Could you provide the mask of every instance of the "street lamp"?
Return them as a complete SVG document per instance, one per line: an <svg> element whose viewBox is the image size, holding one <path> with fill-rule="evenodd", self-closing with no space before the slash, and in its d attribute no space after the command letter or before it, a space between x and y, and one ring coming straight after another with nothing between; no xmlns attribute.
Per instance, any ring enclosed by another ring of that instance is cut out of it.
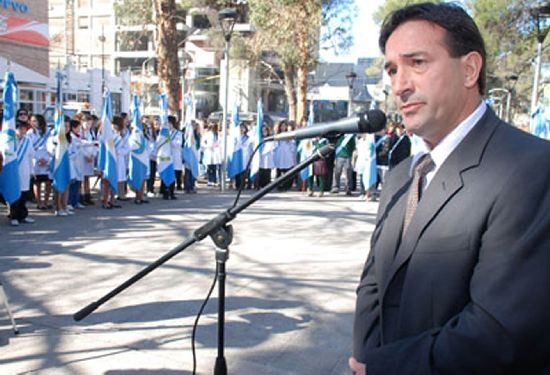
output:
<svg viewBox="0 0 550 375"><path fill-rule="evenodd" d="M357 75L353 70L349 73L345 75L345 77L348 83L349 93L348 113L348 117L352 115L353 91L353 86L355 81L357 77Z"/></svg>
<svg viewBox="0 0 550 375"><path fill-rule="evenodd" d="M532 8L530 12L535 19L536 23L537 39L537 51L536 64L535 68L532 94L531 107L531 115L535 112L537 106L538 96L538 90L540 74L541 70L542 50L542 46L545 39L549 30L549 28L546 23L542 24L544 20L550 16L550 2L546 2L545 4L541 6L536 8Z"/></svg>
<svg viewBox="0 0 550 375"><path fill-rule="evenodd" d="M505 111L504 115L504 119L506 122L510 122L510 115L511 95L511 91L507 89L503 88L494 88L488 91L489 97L493 97L494 100L498 100L499 104L499 107L497 112L499 117L503 118L503 108ZM503 107L503 101L505 95L506 99L505 109Z"/></svg>
<svg viewBox="0 0 550 375"><path fill-rule="evenodd" d="M225 93L223 109L222 125L221 123L223 142L223 157L221 169L221 180L220 184L222 193L225 191L225 183L227 167L227 119L228 97L229 91L228 87L229 83L229 59L230 41L232 32L237 19L237 12L233 9L229 8L225 8L218 13L219 22L224 36L225 44L224 54L225 56Z"/></svg>
<svg viewBox="0 0 550 375"><path fill-rule="evenodd" d="M102 81L102 95L104 94L105 90L105 61L104 44L106 40L104 33L104 27L102 24L102 33L99 37L99 41L101 42L101 51Z"/></svg>

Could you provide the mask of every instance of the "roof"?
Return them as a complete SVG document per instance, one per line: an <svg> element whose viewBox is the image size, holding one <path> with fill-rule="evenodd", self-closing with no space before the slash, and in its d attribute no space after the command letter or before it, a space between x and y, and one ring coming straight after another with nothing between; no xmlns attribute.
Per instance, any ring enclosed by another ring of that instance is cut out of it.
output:
<svg viewBox="0 0 550 375"><path fill-rule="evenodd" d="M355 88L360 88L369 85L376 84L382 80L382 73L374 75L367 75L367 69L377 61L377 58L359 58L356 63L322 63L318 64L316 69L313 74L310 75L310 83L312 87L325 85L341 87L344 86L348 86L346 75L353 71L358 75L354 83L354 93L356 92ZM366 95L370 96L367 91Z"/></svg>

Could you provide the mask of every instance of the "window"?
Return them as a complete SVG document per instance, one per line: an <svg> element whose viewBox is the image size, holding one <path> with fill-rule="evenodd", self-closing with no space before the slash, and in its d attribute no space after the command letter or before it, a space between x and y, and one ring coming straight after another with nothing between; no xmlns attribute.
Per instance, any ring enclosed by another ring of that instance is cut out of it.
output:
<svg viewBox="0 0 550 375"><path fill-rule="evenodd" d="M74 93L65 93L63 94L64 100L64 102L69 101L77 101L77 95Z"/></svg>
<svg viewBox="0 0 550 375"><path fill-rule="evenodd" d="M32 112L33 110L33 105L34 93L32 90L26 89L20 89L19 96L19 108L23 108L27 110L28 112Z"/></svg>
<svg viewBox="0 0 550 375"><path fill-rule="evenodd" d="M78 17L78 28L81 29L88 29L89 25L89 18L87 17Z"/></svg>
<svg viewBox="0 0 550 375"><path fill-rule="evenodd" d="M81 91L77 93L77 101L83 103L90 102L90 93Z"/></svg>

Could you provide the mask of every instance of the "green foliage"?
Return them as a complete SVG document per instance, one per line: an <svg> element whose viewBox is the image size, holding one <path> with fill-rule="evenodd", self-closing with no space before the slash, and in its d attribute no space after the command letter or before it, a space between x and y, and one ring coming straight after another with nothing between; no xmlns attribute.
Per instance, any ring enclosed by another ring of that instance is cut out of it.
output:
<svg viewBox="0 0 550 375"><path fill-rule="evenodd" d="M128 26L139 25L143 25L152 23L153 7L153 0L119 0L114 3L114 7L115 15L120 25Z"/></svg>
<svg viewBox="0 0 550 375"><path fill-rule="evenodd" d="M507 88L513 92L513 105L518 112L528 112L533 78L533 60L536 54L536 21L529 10L533 8L536 4L531 0L469 0L467 4L485 40L488 59L488 88L499 87ZM548 53L548 41L545 42L543 61L547 61L550 57ZM510 80L510 77L516 77L516 80Z"/></svg>

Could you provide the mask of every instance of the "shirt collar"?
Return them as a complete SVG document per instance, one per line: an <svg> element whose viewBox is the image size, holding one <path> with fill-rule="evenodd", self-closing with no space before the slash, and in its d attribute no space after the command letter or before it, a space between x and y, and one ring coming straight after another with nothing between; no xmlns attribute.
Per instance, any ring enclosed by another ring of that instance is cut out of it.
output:
<svg viewBox="0 0 550 375"><path fill-rule="evenodd" d="M434 175L447 158L467 135L486 112L487 106L485 102L481 101L477 108L462 122L446 136L444 138L434 149L430 150L424 142L424 147L417 153L413 157L409 173L412 176L414 172L414 167L420 158L425 154L429 152L432 159L435 165L435 169L430 174Z"/></svg>

